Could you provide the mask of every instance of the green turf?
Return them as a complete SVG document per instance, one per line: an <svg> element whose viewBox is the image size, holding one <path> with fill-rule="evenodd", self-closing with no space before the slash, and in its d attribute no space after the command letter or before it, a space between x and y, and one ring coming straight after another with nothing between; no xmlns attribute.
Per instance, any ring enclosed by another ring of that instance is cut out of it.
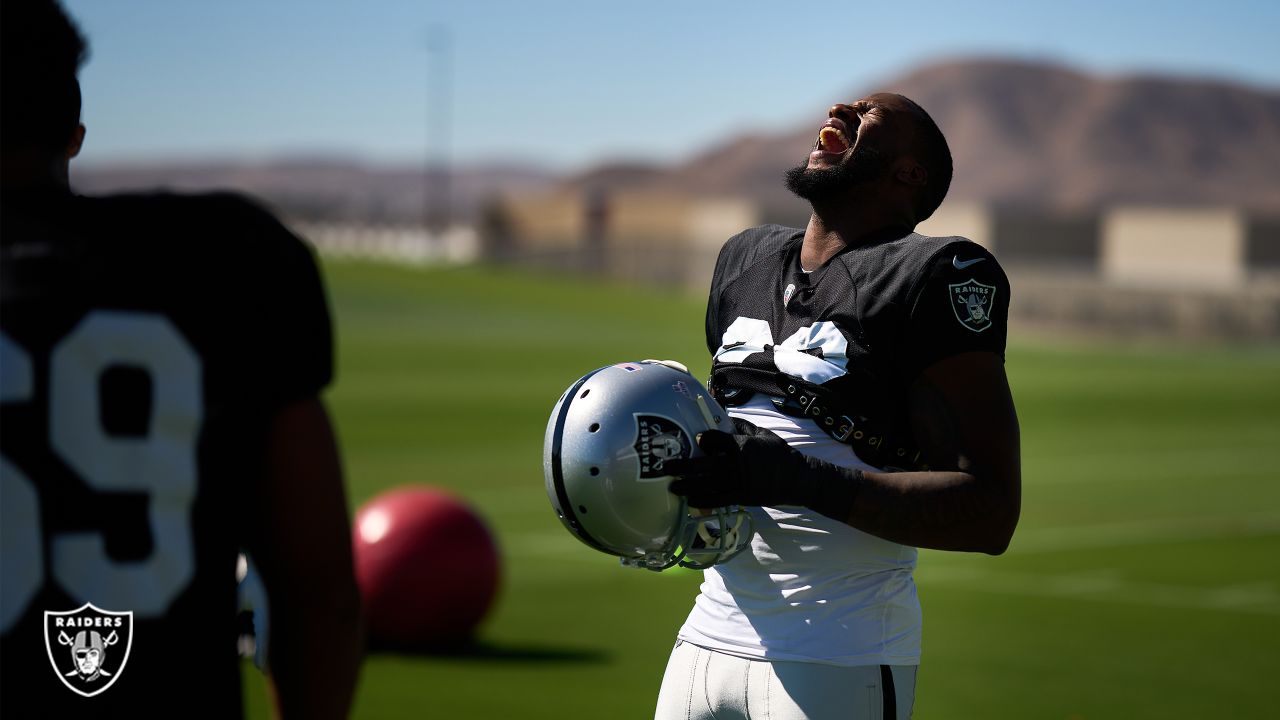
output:
<svg viewBox="0 0 1280 720"><path fill-rule="evenodd" d="M915 718L1274 718L1280 662L1280 475L1274 459L1280 444L1280 351L1258 350L1035 346L1013 340L1006 360L1023 432L1024 496L1022 522L1009 553L998 558L924 551L917 576L925 614L925 641ZM649 718L668 651L697 588L698 574L683 571L658 575L624 569L569 537L548 507L540 469L542 434L550 408L564 388L585 371L610 362L648 357L678 358L705 377L702 298L650 289L621 288L565 277L479 269L428 270L331 261L326 268L338 331L338 381L329 397L342 440L353 504L402 483L428 483L453 489L479 509L497 533L504 560L503 588L494 612L481 630L485 653L464 659L371 655L365 666L354 714L361 718ZM250 717L266 717L263 683L247 671Z"/></svg>

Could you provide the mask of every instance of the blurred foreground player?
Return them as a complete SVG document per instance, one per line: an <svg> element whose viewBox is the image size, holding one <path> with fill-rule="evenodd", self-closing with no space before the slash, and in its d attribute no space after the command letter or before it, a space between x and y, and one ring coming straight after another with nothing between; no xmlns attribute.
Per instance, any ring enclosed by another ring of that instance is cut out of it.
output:
<svg viewBox="0 0 1280 720"><path fill-rule="evenodd" d="M141 195L89 198L70 193L67 168L84 138L76 73L85 51L82 38L53 2L4 0L3 6L3 167L0 335L3 565L0 610L0 714L4 717L241 717L242 705L235 619L236 549L247 548L262 573L272 612L269 669L280 714L286 718L345 717L358 671L361 644L358 595L353 577L346 505L335 441L319 394L331 379L331 335L321 280L309 250L269 214L236 196Z"/></svg>
<svg viewBox="0 0 1280 720"><path fill-rule="evenodd" d="M879 94L833 107L806 162L788 173L788 187L813 206L807 229L761 226L734 236L722 248L712 282L706 322L708 348L714 354L710 390L734 418L735 432L706 431L698 439L706 455L667 463L674 492L687 496L693 507L750 506L756 532L749 552L707 570L696 604L678 635L658 699L657 718L736 718L896 720L910 717L921 648L921 613L913 579L918 547L1000 554L1010 542L1020 508L1019 428L1003 365L1009 285L994 256L962 237L926 237L912 231L940 205L952 178L951 158L944 136L921 107L899 95Z"/></svg>

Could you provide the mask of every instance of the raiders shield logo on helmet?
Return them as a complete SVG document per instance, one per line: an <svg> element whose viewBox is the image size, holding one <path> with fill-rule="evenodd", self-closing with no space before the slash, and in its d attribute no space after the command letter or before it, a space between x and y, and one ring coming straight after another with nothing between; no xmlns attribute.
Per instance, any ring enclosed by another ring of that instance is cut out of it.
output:
<svg viewBox="0 0 1280 720"><path fill-rule="evenodd" d="M636 415L638 433L634 446L640 461L640 478L649 478L665 476L663 465L667 459L688 457L691 452L691 441L677 423L667 418L650 415Z"/></svg>
<svg viewBox="0 0 1280 720"><path fill-rule="evenodd" d="M64 612L44 611L44 626L46 647L50 661L56 674L69 689L85 697L93 697L107 690L116 682L124 668L130 654L133 628L133 611L115 612L101 609L87 603L78 609Z"/></svg>
<svg viewBox="0 0 1280 720"><path fill-rule="evenodd" d="M949 285L953 299L952 308L958 321L967 329L976 332L981 332L992 325L990 313L997 288L993 285L987 285L971 279L964 282Z"/></svg>

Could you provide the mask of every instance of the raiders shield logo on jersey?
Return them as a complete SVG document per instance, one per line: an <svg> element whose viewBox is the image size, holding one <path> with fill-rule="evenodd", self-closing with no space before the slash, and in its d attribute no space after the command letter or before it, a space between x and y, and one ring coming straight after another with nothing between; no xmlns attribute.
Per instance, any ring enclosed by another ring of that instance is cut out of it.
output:
<svg viewBox="0 0 1280 720"><path fill-rule="evenodd" d="M131 648L133 625L133 611L117 612L103 610L88 603L76 610L60 612L44 611L44 626L46 647L50 661L56 674L69 689L85 697L93 697L105 691L115 683L127 662Z"/></svg>
<svg viewBox="0 0 1280 720"><path fill-rule="evenodd" d="M971 279L964 282L949 285L953 301L952 308L958 321L967 329L976 332L981 332L992 325L990 314L996 290L995 285L987 285Z"/></svg>
<svg viewBox="0 0 1280 720"><path fill-rule="evenodd" d="M668 459L689 457L691 450L691 443L685 432L673 421L662 417L650 415L636 415L638 434L634 446L640 461L640 478L664 477L663 465Z"/></svg>

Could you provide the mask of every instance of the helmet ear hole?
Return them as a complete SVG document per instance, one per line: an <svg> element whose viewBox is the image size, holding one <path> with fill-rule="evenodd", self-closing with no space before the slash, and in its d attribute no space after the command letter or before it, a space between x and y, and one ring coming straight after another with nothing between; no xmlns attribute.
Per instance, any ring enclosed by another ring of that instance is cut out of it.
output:
<svg viewBox="0 0 1280 720"><path fill-rule="evenodd" d="M579 505L578 508L579 512L583 514L587 514L587 509L585 505Z"/></svg>
<svg viewBox="0 0 1280 720"><path fill-rule="evenodd" d="M592 466L594 467L590 467L589 472L591 476L598 476L600 471L598 467Z"/></svg>
<svg viewBox="0 0 1280 720"><path fill-rule="evenodd" d="M588 388L589 389L584 389L580 395L579 396L580 398L584 398L590 393L590 389Z"/></svg>
<svg viewBox="0 0 1280 720"><path fill-rule="evenodd" d="M593 423L588 427L589 432L594 433L599 431L600 427L600 423Z"/></svg>

